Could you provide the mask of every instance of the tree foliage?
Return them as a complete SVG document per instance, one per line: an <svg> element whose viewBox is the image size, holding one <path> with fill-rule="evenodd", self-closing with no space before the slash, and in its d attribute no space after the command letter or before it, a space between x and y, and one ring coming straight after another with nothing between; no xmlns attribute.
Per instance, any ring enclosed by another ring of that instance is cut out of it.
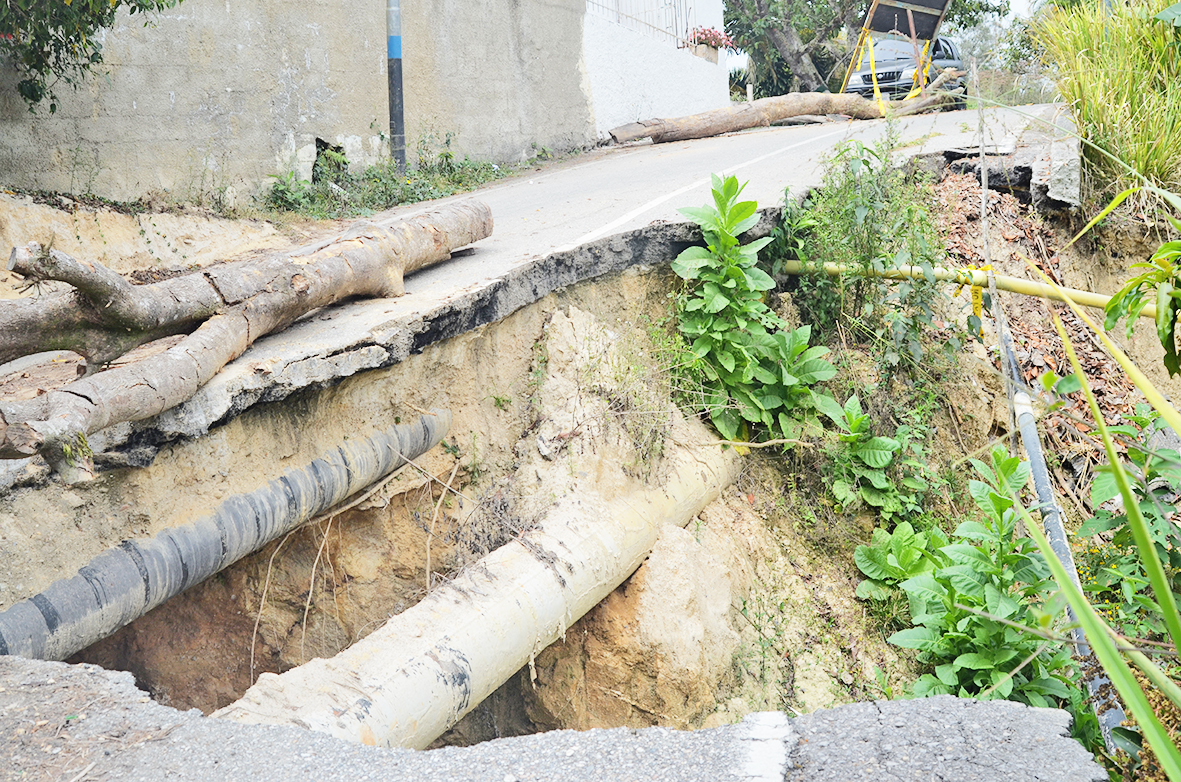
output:
<svg viewBox="0 0 1181 782"><path fill-rule="evenodd" d="M0 50L23 77L17 84L17 90L32 111L44 100L48 99L51 114L57 110L55 87L59 82L77 85L94 66L103 62L102 45L97 34L100 30L111 26L118 11L124 7L132 14L161 10L175 5L181 0L1 0L0 5Z"/></svg>
<svg viewBox="0 0 1181 782"><path fill-rule="evenodd" d="M869 0L830 0L826 2L811 0L727 0L725 7L726 31L741 49L750 55L756 81L756 92L761 97L780 94L796 89L803 91L823 90L847 64L869 5ZM962 28L978 24L989 15L1008 13L1008 0L952 0L945 22Z"/></svg>

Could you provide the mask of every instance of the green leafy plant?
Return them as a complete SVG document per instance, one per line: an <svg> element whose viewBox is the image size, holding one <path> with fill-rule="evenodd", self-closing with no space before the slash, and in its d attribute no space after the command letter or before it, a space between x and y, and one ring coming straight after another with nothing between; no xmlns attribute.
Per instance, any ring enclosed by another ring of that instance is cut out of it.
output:
<svg viewBox="0 0 1181 782"><path fill-rule="evenodd" d="M806 274L800 277L795 301L808 320L825 329L845 328L878 344L882 363L887 370L918 364L924 356L923 331L936 325L935 304L946 295L936 284L933 270L943 251L927 204L930 200L930 184L893 166L889 157L897 136L891 126L884 140L874 147L855 140L838 146L829 163L823 185L804 206L809 216L805 220L792 208L785 208L782 238L770 249L777 264L786 259L803 261ZM887 269L912 266L920 268L924 276L891 284L881 277ZM825 274L820 266L829 262L853 271L834 278ZM942 343L952 352L960 347L959 337L952 333Z"/></svg>
<svg viewBox="0 0 1181 782"><path fill-rule="evenodd" d="M788 260L808 261L809 257L810 235L820 223L812 211L792 197L789 190L784 192L784 204L780 220L773 230L767 254L772 260L772 274L777 275L783 273L783 261Z"/></svg>
<svg viewBox="0 0 1181 782"><path fill-rule="evenodd" d="M1158 338L1165 352L1163 362L1171 377L1181 372L1181 355L1178 354L1175 331L1177 320L1181 313L1181 268L1177 265L1181 257L1181 241L1165 242L1151 257L1149 261L1132 264L1130 268L1145 270L1127 282L1111 298L1105 307L1105 329L1112 330L1120 319L1126 318L1127 337L1131 338L1135 322L1149 302L1155 306L1155 319ZM1181 228L1181 221L1173 220L1175 227Z"/></svg>
<svg viewBox="0 0 1181 782"><path fill-rule="evenodd" d="M748 435L765 433L783 439L797 438L805 422L816 424L817 399L823 395L811 387L836 375L836 369L823 358L829 351L824 346L809 346L810 326L791 330L764 302L765 293L775 287L774 279L757 266L758 252L772 240L768 237L743 245L736 238L757 223L756 202L737 200L743 188L733 176L724 178L713 176L713 205L679 210L702 227L707 247L688 247L673 261L672 270L687 282L684 293L677 300L679 328L697 362L694 368L703 378L703 406L720 433L728 440L751 439Z"/></svg>
<svg viewBox="0 0 1181 782"><path fill-rule="evenodd" d="M347 178L349 163L343 152L336 148L328 147L319 152L313 165L312 176L313 183L326 181L338 184Z"/></svg>
<svg viewBox="0 0 1181 782"><path fill-rule="evenodd" d="M453 153L445 148L442 152L423 154L420 148L420 164L416 168L402 169L395 160L372 166L361 173L351 173L345 156L329 148L319 153L313 172L313 181L300 180L292 171L278 177L264 198L264 205L271 209L294 212L317 219L365 215L397 205L445 197L506 176L512 169L491 163L473 161L466 157L457 161Z"/></svg>
<svg viewBox="0 0 1181 782"><path fill-rule="evenodd" d="M1040 607L1051 589L1045 562L1030 539L1016 535L1017 517L1012 496L1028 479L1029 467L999 447L991 451L989 464L974 459L972 464L982 479L969 481L969 490L980 514L980 520L961 522L952 536L956 542L931 548L940 538L934 534L921 541L907 527L891 536L887 552L885 539L878 534L876 544L861 551L858 565L872 581L859 591L873 598L902 576L911 575L896 584L907 596L913 627L895 632L888 640L895 645L918 650L920 660L933 666L935 672L922 675L911 689L914 695L954 694L964 697L1013 699L1037 706L1060 705L1078 699L1070 650L1023 631L1022 626L1038 629L1052 622L1052 615Z"/></svg>
<svg viewBox="0 0 1181 782"><path fill-rule="evenodd" d="M1157 20L1176 27L1181 27L1181 3L1177 3L1169 6L1159 13L1152 17Z"/></svg>
<svg viewBox="0 0 1181 782"><path fill-rule="evenodd" d="M311 201L308 183L298 179L292 171L277 178L267 195L266 200L267 205L273 208L288 211L300 211L308 206Z"/></svg>
<svg viewBox="0 0 1181 782"><path fill-rule="evenodd" d="M1120 496L1113 471L1107 464L1092 483L1091 499L1096 511L1078 530L1078 537L1096 536L1082 548L1079 565L1080 577L1092 603L1111 625L1127 636L1154 640L1164 636L1165 630L1160 604L1154 599L1148 577L1138 552L1126 509L1121 506L1112 511L1102 508L1108 501ZM1164 423L1149 405L1141 404L1127 424L1107 427L1112 435L1122 435L1131 469L1129 475L1133 494L1174 595L1181 594L1181 530L1170 519L1176 508L1168 501L1181 491L1181 455L1170 449L1153 450L1148 444L1153 432Z"/></svg>
<svg viewBox="0 0 1181 782"><path fill-rule="evenodd" d="M51 114L57 111L57 98L54 88L58 81L76 85L96 66L103 62L102 45L98 31L112 25L118 11L126 9L132 14L163 10L177 4L180 0L67 0L63 2L44 2L40 0L7 0L0 8L0 54L6 54L22 76L15 87L32 112L43 100L48 99Z"/></svg>
<svg viewBox="0 0 1181 782"><path fill-rule="evenodd" d="M899 585L912 577L948 563L945 557L938 551L951 542L939 527L917 533L909 522L903 521L898 524L892 533L881 527L874 529L870 544L858 546L855 551L855 562L866 578L858 584L856 595L862 599L885 600L896 592Z"/></svg>
<svg viewBox="0 0 1181 782"><path fill-rule="evenodd" d="M869 415L862 412L859 398L855 395L849 398L843 407L825 400L820 403L821 412L831 419L841 431L838 437L840 445L834 455L835 469L830 488L837 502L844 508L856 507L862 501L876 509L886 521L899 514L921 512L920 493L928 487L909 464L906 470L896 470L891 474L889 468L893 467L903 447L898 439L873 435Z"/></svg>

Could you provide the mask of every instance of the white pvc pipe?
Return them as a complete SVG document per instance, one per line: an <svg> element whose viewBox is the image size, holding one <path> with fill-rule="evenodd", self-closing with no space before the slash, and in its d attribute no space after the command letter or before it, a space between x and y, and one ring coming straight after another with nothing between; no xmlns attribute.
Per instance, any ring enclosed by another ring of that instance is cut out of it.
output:
<svg viewBox="0 0 1181 782"><path fill-rule="evenodd" d="M688 451L675 446L669 455L672 465L664 484L606 502L591 492L568 495L554 507L537 529L491 553L360 642L330 659L316 659L281 675L263 674L241 699L213 715L241 722L297 725L367 745L425 748L514 674L634 572L648 555L664 523L684 526L737 477L738 457L715 446Z"/></svg>

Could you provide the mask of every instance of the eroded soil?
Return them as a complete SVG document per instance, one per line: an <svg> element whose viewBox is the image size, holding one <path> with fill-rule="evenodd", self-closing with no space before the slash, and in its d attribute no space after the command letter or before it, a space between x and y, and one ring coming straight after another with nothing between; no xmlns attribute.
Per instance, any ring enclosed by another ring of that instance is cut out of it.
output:
<svg viewBox="0 0 1181 782"><path fill-rule="evenodd" d="M615 345L621 362L567 362L561 377L565 395L601 399L635 439L628 468L642 479L659 460L662 404L669 398L651 331L667 317L669 274L648 269L574 286L510 317L424 351L401 365L356 376L332 388L256 408L194 442L169 446L148 469L112 471L84 488L48 487L0 498L0 608L35 593L123 538L149 534L200 515L228 496L255 487L258 477L313 458L322 448L359 430L381 428L430 406L449 406L456 420L446 444L401 472L361 505L308 525L180 596L74 658L134 672L138 683L162 703L209 712L233 702L262 671L282 671L316 656L333 655L418 600L427 589L505 540L522 534L548 498L584 467L569 446L592 427L543 392L551 366L549 325L576 310L595 318L597 338ZM797 451L790 458L753 454L737 484L685 529L667 529L646 564L444 739L455 744L540 729L662 725L690 728L733 722L751 711L772 708L804 712L896 691L916 672L912 658L887 644L888 618L871 616L853 594L858 578L852 551L868 539L876 520L871 514L837 514L823 487L823 454ZM943 373L928 446L936 471L966 472L962 459L1008 434L1009 420L995 352L976 344ZM1080 251L1056 253L1065 236L1004 195L990 201L989 255L998 273L1029 277L1027 257L1069 286L1113 288L1116 270L1105 271ZM37 205L21 205L61 247L100 259L129 258L124 272L160 263L143 218L36 213ZM218 260L224 247L271 249L292 240L265 226L247 239L242 229L178 223L168 234L157 219L154 228L171 249L173 267ZM1043 301L1003 296L1026 378L1063 367L1064 357ZM983 263L977 184L950 176L937 190L950 252L961 264ZM1111 413L1125 413L1136 399L1070 320ZM1087 427L1075 405L1045 423L1065 447L1083 448ZM837 351L854 384L876 382L873 356L855 345ZM933 500L933 513L963 512L949 483ZM1154 339L1137 337L1132 352L1153 368ZM1081 493L1078 476L1062 475L1064 493ZM896 389L882 383L876 403L884 410ZM966 295L948 312L948 319L965 317ZM1 224L0 242L27 242ZM75 370L65 361L56 371L65 379Z"/></svg>

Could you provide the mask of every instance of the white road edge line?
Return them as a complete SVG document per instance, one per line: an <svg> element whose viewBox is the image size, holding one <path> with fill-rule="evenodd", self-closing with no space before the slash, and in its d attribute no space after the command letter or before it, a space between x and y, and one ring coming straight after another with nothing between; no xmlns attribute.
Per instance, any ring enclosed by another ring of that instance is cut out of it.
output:
<svg viewBox="0 0 1181 782"><path fill-rule="evenodd" d="M741 773L752 782L783 782L787 774L791 751L799 738L784 712L759 712L747 716L740 725L745 729L739 739L747 746L747 754Z"/></svg>
<svg viewBox="0 0 1181 782"><path fill-rule="evenodd" d="M642 205L620 217L577 239L572 243L558 248L553 252L565 252L599 238L627 223L646 212L670 200L702 186L711 184L711 178L703 178ZM725 169L728 174L734 172L797 148L848 132L849 128L843 127L838 130L789 145L739 164Z"/></svg>

